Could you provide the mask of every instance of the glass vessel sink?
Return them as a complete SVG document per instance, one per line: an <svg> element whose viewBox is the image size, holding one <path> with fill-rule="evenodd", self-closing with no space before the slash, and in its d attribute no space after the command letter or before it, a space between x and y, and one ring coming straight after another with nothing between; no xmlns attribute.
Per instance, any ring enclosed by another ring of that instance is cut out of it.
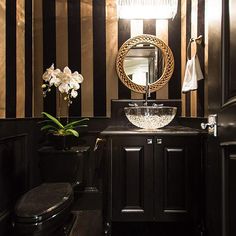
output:
<svg viewBox="0 0 236 236"><path fill-rule="evenodd" d="M134 125L140 128L147 129L156 129L161 128L167 125L172 121L175 116L177 111L177 107L161 106L135 106L131 107L126 107L124 108L125 114L129 121Z"/></svg>

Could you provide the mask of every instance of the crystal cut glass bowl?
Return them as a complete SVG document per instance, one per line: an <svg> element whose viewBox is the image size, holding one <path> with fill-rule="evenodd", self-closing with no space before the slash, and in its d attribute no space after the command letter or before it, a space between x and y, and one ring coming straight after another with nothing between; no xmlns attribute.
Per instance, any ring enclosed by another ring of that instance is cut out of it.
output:
<svg viewBox="0 0 236 236"><path fill-rule="evenodd" d="M132 107L126 107L124 108L125 114L129 121L134 125L140 128L147 129L156 129L161 128L167 125L173 120L175 116L177 111L177 107L163 106L136 106Z"/></svg>

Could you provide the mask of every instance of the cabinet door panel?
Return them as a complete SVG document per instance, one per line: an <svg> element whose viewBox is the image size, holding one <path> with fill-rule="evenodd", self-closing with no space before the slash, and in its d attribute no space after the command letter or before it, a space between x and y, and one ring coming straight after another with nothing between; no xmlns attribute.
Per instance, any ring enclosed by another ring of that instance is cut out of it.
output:
<svg viewBox="0 0 236 236"><path fill-rule="evenodd" d="M235 224L236 214L235 208L236 210L236 205L235 201L236 197L236 186L235 182L236 176L236 148L235 144L230 146L224 146L222 150L222 191L223 207L222 212L223 231L224 235L236 235L236 228Z"/></svg>
<svg viewBox="0 0 236 236"><path fill-rule="evenodd" d="M143 196L144 188L144 181L143 177L144 167L144 154L143 147L124 147L122 161L123 170L121 170L122 178L121 176L122 182L122 186L123 188L122 193L123 207L122 212L127 212L131 211L136 212L144 212L144 200Z"/></svg>
<svg viewBox="0 0 236 236"><path fill-rule="evenodd" d="M142 137L126 137L122 139L113 139L112 162L112 171L113 175L112 184L112 217L114 221L121 221L138 220L143 221L151 219L153 214L153 204L152 200L153 194L153 186L152 157L153 146L146 144L146 139Z"/></svg>
<svg viewBox="0 0 236 236"><path fill-rule="evenodd" d="M155 171L155 176L154 183L155 189L156 219L162 221L173 221L192 220L197 213L194 205L198 206L197 202L200 200L199 186L201 177L200 178L201 156L201 144L199 138L189 137L163 137L162 143L161 145L157 145L154 153Z"/></svg>
<svg viewBox="0 0 236 236"><path fill-rule="evenodd" d="M164 151L164 193L163 191L164 197L164 212L169 213L177 213L177 212L181 213L186 212L187 196L186 197L187 191L187 162L188 160L186 156L184 148L165 148Z"/></svg>

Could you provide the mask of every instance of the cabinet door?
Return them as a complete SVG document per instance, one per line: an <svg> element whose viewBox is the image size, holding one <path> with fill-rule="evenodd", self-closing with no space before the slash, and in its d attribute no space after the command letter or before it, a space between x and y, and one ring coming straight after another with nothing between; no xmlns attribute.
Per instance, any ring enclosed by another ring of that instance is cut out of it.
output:
<svg viewBox="0 0 236 236"><path fill-rule="evenodd" d="M158 221L173 221L192 220L196 221L198 217L198 212L201 196L199 190L199 186L201 178L200 176L201 158L201 140L197 137L188 137L190 136L182 137L170 136L168 137L157 137L154 154L155 172L154 182L155 194L155 198L154 202L155 206L155 216Z"/></svg>
<svg viewBox="0 0 236 236"><path fill-rule="evenodd" d="M153 150L152 137L148 138L142 136L120 136L112 139L112 211L112 221L142 221L151 220L153 216Z"/></svg>

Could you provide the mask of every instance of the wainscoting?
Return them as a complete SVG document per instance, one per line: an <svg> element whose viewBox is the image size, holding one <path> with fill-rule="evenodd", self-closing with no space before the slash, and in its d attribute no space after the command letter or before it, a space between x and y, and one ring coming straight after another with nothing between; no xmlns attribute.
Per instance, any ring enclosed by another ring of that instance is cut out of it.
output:
<svg viewBox="0 0 236 236"><path fill-rule="evenodd" d="M147 223L142 222L136 223L121 223L117 222L113 224L113 229L112 236L171 236L193 236L194 234L190 224L183 223L158 223L160 224L154 223ZM79 211L73 212L77 217L74 225L71 232L70 236L104 236L102 224L102 212L99 210L86 210L84 211Z"/></svg>
<svg viewBox="0 0 236 236"><path fill-rule="evenodd" d="M37 151L40 147L44 145L47 139L40 130L40 125L37 123L42 119L6 119L0 120L0 234L5 236L10 235L11 227L11 222L12 212L17 199L25 192L41 183L41 179L38 164L39 155ZM81 133L80 139L82 143L90 147L91 150L86 168L86 190L93 189L92 194L88 191L85 193L81 193L80 200L75 202L75 210L83 208L84 209L94 209L101 208L101 195L100 190L101 182L97 170L99 164L98 161L97 153L93 151L94 145L99 132L106 127L110 119L102 118L91 118L89 122L89 129Z"/></svg>
<svg viewBox="0 0 236 236"><path fill-rule="evenodd" d="M12 208L19 196L25 192L28 188L28 170L27 141L28 139L27 134L20 134L18 135L12 136L0 139L0 235L8 235L7 232L9 232L11 224L10 224Z"/></svg>

